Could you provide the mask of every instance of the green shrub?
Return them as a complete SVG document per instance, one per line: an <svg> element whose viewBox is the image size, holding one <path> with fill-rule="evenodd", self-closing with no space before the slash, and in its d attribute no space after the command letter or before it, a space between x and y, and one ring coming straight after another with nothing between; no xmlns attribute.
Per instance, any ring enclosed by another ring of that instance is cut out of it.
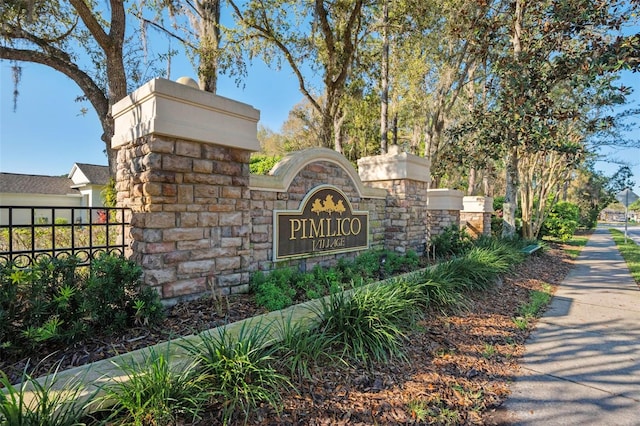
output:
<svg viewBox="0 0 640 426"><path fill-rule="evenodd" d="M420 265L420 260L417 254L413 251L409 250L404 255L390 251L382 251L381 254L385 259L383 264L384 274L385 276L408 272L416 270Z"/></svg>
<svg viewBox="0 0 640 426"><path fill-rule="evenodd" d="M74 257L46 259L36 262L31 268L21 269L11 265L0 267L0 319L3 325L0 329L0 351L18 351L34 350L46 342L74 342L92 332L117 331L134 324L155 323L163 317L163 309L156 291L141 284L141 268L130 261L104 254L95 260L89 273L86 268L78 268L78 259Z"/></svg>
<svg viewBox="0 0 640 426"><path fill-rule="evenodd" d="M365 282L377 276L380 270L381 260L387 252L383 251L370 250L361 254L353 261L352 265L353 271L356 276L361 276Z"/></svg>
<svg viewBox="0 0 640 426"><path fill-rule="evenodd" d="M445 257L463 254L473 246L473 239L465 230L460 228L456 225L452 225L452 226L445 228L442 233L432 236L430 241L430 245L436 256L440 258Z"/></svg>
<svg viewBox="0 0 640 426"><path fill-rule="evenodd" d="M491 217L491 235L495 238L500 238L502 235L503 226L504 222L502 216L497 215L493 214Z"/></svg>
<svg viewBox="0 0 640 426"><path fill-rule="evenodd" d="M111 176L109 180L101 192L101 196L103 203L104 207L116 207L117 203L117 195L116 182L114 178Z"/></svg>
<svg viewBox="0 0 640 426"><path fill-rule="evenodd" d="M420 259L414 251L408 251L405 255L386 250L371 250L361 254L352 261L345 258L340 259L335 267L324 267L317 264L311 272L303 273L290 268L279 268L267 273L257 272L251 276L250 287L256 298L256 303L270 310L278 310L289 306L294 303L320 298L349 288L358 287L364 284L392 275L417 269L420 265Z"/></svg>
<svg viewBox="0 0 640 426"><path fill-rule="evenodd" d="M77 267L78 259L74 257L45 259L36 262L32 268L20 269L11 265L0 268L0 315L3 325L0 329L0 349L17 349L24 347L33 349L45 342L69 342L81 337L86 333L87 328L84 320L83 276Z"/></svg>
<svg viewBox="0 0 640 426"><path fill-rule="evenodd" d="M544 222L541 233L545 236L550 236L567 242L574 234L579 224L580 218L580 210L577 205L567 202L558 202L552 209L547 218Z"/></svg>
<svg viewBox="0 0 640 426"><path fill-rule="evenodd" d="M267 175L274 166L281 160L281 156L270 156L262 154L253 154L250 159L250 173L254 174L263 175Z"/></svg>
<svg viewBox="0 0 640 426"><path fill-rule="evenodd" d="M86 285L86 305L92 324L105 326L108 331L118 331L135 324L140 325L159 322L163 316L163 310L158 293L141 282L142 268L134 262L119 257L106 255L99 256L92 264L90 275Z"/></svg>
<svg viewBox="0 0 640 426"><path fill-rule="evenodd" d="M270 272L268 276L260 271L252 275L250 283L250 288L255 296L255 300L258 305L263 306L271 311L282 309L292 304L297 291L292 287L291 283L294 271L289 268L280 268Z"/></svg>

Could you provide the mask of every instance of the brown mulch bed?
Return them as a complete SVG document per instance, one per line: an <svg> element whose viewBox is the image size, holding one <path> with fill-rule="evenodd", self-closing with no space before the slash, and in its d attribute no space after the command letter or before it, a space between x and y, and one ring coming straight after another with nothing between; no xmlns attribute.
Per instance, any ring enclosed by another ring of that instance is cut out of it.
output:
<svg viewBox="0 0 640 426"><path fill-rule="evenodd" d="M524 350L524 343L531 330L520 331L513 322L519 306L527 302L530 290L542 290L542 284L550 284L555 289L572 267L572 261L557 246L531 257L489 291L473 296L471 309L465 313L444 315L432 313L411 336L406 348L407 362L396 361L366 369L347 369L324 366L313 379L296 384L298 392L293 392L285 397L285 409L279 415L267 409L257 413L250 419L250 424L267 425L387 425L410 424L503 424L495 412L509 394L509 384L513 379ZM201 424L217 424L220 419L213 415Z"/></svg>
<svg viewBox="0 0 640 426"><path fill-rule="evenodd" d="M19 359L0 358L0 371L4 371L14 383L18 381L27 364L31 375L37 376L51 371L56 365L61 370L90 363L149 346L181 336L189 335L254 316L266 313L266 309L256 305L251 294L232 295L221 302L206 298L180 303L168 309L166 317L159 326L132 328L118 335L97 335L69 346L53 346L42 349Z"/></svg>
<svg viewBox="0 0 640 426"><path fill-rule="evenodd" d="M489 291L472 296L469 311L445 315L436 312L430 313L411 336L406 347L407 362L397 360L367 368L324 366L311 379L295 384L297 391L284 396L284 410L278 414L266 406L253 414L248 424L267 425L341 425L454 424L495 424L499 422L493 414L506 398L524 348L523 344L531 330L520 331L513 322L519 306L528 301L529 290L540 290L544 283L554 286L561 282L572 266L572 262L559 246L551 246L546 252L532 256ZM150 345L176 336L189 334L262 313L248 294L229 298L228 302L220 304L207 299L182 303L172 308L160 327L134 329L122 336L99 336L67 348L52 348L57 352L32 354L31 365L41 363L43 372L62 359L62 368L80 365ZM28 360L0 360L0 370L17 378ZM220 424L219 413L213 412L206 415L201 425Z"/></svg>

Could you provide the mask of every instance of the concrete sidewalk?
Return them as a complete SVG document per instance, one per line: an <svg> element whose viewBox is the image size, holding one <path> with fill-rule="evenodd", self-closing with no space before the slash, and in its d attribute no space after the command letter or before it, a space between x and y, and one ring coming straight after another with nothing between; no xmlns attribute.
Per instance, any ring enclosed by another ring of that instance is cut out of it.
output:
<svg viewBox="0 0 640 426"><path fill-rule="evenodd" d="M577 264L558 289L549 308L526 343L526 351L519 376L511 388L512 393L504 405L508 425L640 425L640 292L607 229L599 228L594 233L577 260Z"/></svg>

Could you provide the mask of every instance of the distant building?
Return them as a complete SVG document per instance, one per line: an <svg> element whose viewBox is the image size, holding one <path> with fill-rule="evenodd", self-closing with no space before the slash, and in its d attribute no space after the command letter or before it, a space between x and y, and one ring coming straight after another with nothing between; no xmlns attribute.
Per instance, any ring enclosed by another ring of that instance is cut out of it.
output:
<svg viewBox="0 0 640 426"><path fill-rule="evenodd" d="M14 206L37 207L104 207L101 194L110 177L108 166L103 166L79 163L75 163L67 177L6 173L0 173L0 207ZM86 222L87 210L55 209L55 215L56 219L60 218L69 221ZM26 224L31 223L31 209L13 209L12 224ZM48 223L52 221L54 212L50 209L35 209L34 220L38 223ZM8 209L0 208L0 224L5 225L9 223Z"/></svg>
<svg viewBox="0 0 640 426"><path fill-rule="evenodd" d="M624 208L619 204L615 204L614 207L608 207L602 210L599 215L599 220L605 222L625 222L625 212ZM639 218L638 210L627 210L627 216L628 220L637 222Z"/></svg>

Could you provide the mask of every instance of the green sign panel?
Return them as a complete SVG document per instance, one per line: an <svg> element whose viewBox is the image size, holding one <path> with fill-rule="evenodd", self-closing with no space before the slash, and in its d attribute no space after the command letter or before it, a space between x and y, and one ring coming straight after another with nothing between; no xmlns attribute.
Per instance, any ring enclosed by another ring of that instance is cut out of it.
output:
<svg viewBox="0 0 640 426"><path fill-rule="evenodd" d="M274 215L274 262L292 258L303 257L360 250L369 248L369 221L368 212L356 211L352 210L351 204L343 192L333 186L323 185L311 190L302 201L299 210L287 211L275 210Z"/></svg>

